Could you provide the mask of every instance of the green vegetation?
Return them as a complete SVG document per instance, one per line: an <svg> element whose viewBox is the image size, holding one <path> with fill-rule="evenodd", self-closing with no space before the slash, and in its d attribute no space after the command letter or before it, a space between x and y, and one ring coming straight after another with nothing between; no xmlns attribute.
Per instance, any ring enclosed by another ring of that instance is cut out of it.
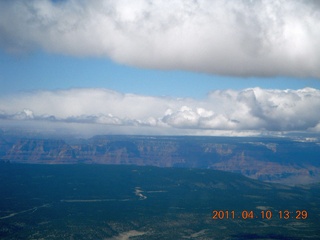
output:
<svg viewBox="0 0 320 240"><path fill-rule="evenodd" d="M320 197L319 184L300 188L262 182L250 179L237 174L210 170L104 165L30 165L2 163L0 167L0 239L130 239L199 239L320 239L319 227L320 211L319 207ZM225 216L220 219L212 220L212 210L234 211L234 218ZM296 219L296 210L305 210L309 213L306 219ZM280 219L278 211L289 210L290 219ZM261 211L273 211L272 219L262 219ZM243 211L253 212L254 217L252 218Z"/></svg>

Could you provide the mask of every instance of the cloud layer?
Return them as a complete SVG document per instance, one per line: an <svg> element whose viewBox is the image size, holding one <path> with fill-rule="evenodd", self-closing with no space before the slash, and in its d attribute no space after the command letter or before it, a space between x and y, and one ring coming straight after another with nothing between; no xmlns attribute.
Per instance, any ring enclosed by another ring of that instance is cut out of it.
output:
<svg viewBox="0 0 320 240"><path fill-rule="evenodd" d="M209 93L206 99L201 100L182 98L155 97L120 93L105 89L76 89L53 91L40 91L21 94L8 98L0 98L0 124L2 128L7 120L22 126L26 123L32 122L39 125L46 126L46 124L61 124L65 127L76 128L74 124L78 126L80 133L85 126L104 127L103 129L113 128L113 133L132 133L130 129L135 128L135 133L146 134L150 132L166 134L189 134L194 133L207 135L212 131L253 131L257 132L272 131L299 131L320 132L320 90L308 88L297 90L267 90L259 88L239 90L218 90Z"/></svg>
<svg viewBox="0 0 320 240"><path fill-rule="evenodd" d="M225 75L244 76L268 76L283 75L299 77L320 77L320 4L316 1L290 0L278 0L274 1L264 0L249 1L243 0L182 0L164 1L160 0L150 1L146 0L130 1L125 0L89 1L76 0L56 1L23 1L14 0L0 2L0 47L9 52L19 52L41 47L44 51L80 56L101 56L110 58L118 62L139 67L162 69L179 69Z"/></svg>

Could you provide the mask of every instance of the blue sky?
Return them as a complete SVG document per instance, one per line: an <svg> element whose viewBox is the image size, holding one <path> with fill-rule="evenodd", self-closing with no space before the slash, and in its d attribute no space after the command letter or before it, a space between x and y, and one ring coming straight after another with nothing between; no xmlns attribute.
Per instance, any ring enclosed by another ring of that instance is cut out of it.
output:
<svg viewBox="0 0 320 240"><path fill-rule="evenodd" d="M100 57L78 57L47 53L42 51L33 52L19 55L10 55L1 50L0 59L1 64L0 68L1 94L10 94L24 91L48 89L52 90L74 88L106 88L125 93L131 93L155 96L164 96L183 97L204 98L210 91L220 89L241 89L259 87L269 89L298 89L308 87L320 89L320 81L315 78L271 77L244 77L226 76L179 70L159 70L133 67L117 63L109 59Z"/></svg>
<svg viewBox="0 0 320 240"><path fill-rule="evenodd" d="M0 126L1 130L16 129L27 131L46 131L58 133L76 133L88 136L96 134L158 134L201 135L256 135L263 134L280 135L290 132L302 132L316 134L320 133L320 4L316 1L271 1L207 0L195 1L191 0L155 1L140 0L96 1L65 0L61 1L13 1L0 1Z"/></svg>

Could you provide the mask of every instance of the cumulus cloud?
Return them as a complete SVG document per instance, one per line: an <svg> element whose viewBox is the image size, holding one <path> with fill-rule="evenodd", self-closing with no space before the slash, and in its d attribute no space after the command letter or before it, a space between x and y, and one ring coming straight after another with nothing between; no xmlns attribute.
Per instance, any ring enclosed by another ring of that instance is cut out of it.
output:
<svg viewBox="0 0 320 240"><path fill-rule="evenodd" d="M317 1L289 0L279 0L275 1L263 0L248 1L244 0L181 0L165 1L159 0L151 1L147 0L129 1L125 0L89 1L74 0L56 1L39 1L35 0L25 1L14 0L0 2L0 46L8 52L19 52L39 47L47 51L78 56L101 56L110 58L117 62L140 67L162 69L178 69L226 75L243 76L268 76L283 75L301 77L309 76L320 78L320 6Z"/></svg>
<svg viewBox="0 0 320 240"><path fill-rule="evenodd" d="M297 90L269 90L258 88L251 88L237 91L233 90L218 90L210 92L206 99L199 100L188 98L183 99L179 98L157 97L129 94L124 94L106 89L78 89L47 91L39 91L20 94L13 97L0 97L0 125L9 120L21 125L27 122L46 124L52 123L57 124L61 123L65 128L78 126L80 133L85 126L101 126L113 128L113 133L132 133L132 128L137 133L143 134L149 132L169 134L209 134L213 131L253 131L257 132L272 131L302 131L319 132L320 120L320 90L309 88Z"/></svg>

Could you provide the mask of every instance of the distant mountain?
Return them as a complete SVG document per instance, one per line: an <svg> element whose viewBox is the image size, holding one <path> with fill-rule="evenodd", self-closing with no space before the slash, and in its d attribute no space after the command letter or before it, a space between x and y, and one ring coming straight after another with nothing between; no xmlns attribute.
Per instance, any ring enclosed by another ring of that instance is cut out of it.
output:
<svg viewBox="0 0 320 240"><path fill-rule="evenodd" d="M3 136L0 140L0 160L5 161L22 163L65 164L83 163L88 164L118 164L148 166L211 169L240 173L248 177L264 181L277 182L293 185L298 184L306 184L320 181L320 143L316 141L299 141L286 138L220 137L198 137L130 136L97 136L89 139L75 140L24 138L9 138Z"/></svg>

